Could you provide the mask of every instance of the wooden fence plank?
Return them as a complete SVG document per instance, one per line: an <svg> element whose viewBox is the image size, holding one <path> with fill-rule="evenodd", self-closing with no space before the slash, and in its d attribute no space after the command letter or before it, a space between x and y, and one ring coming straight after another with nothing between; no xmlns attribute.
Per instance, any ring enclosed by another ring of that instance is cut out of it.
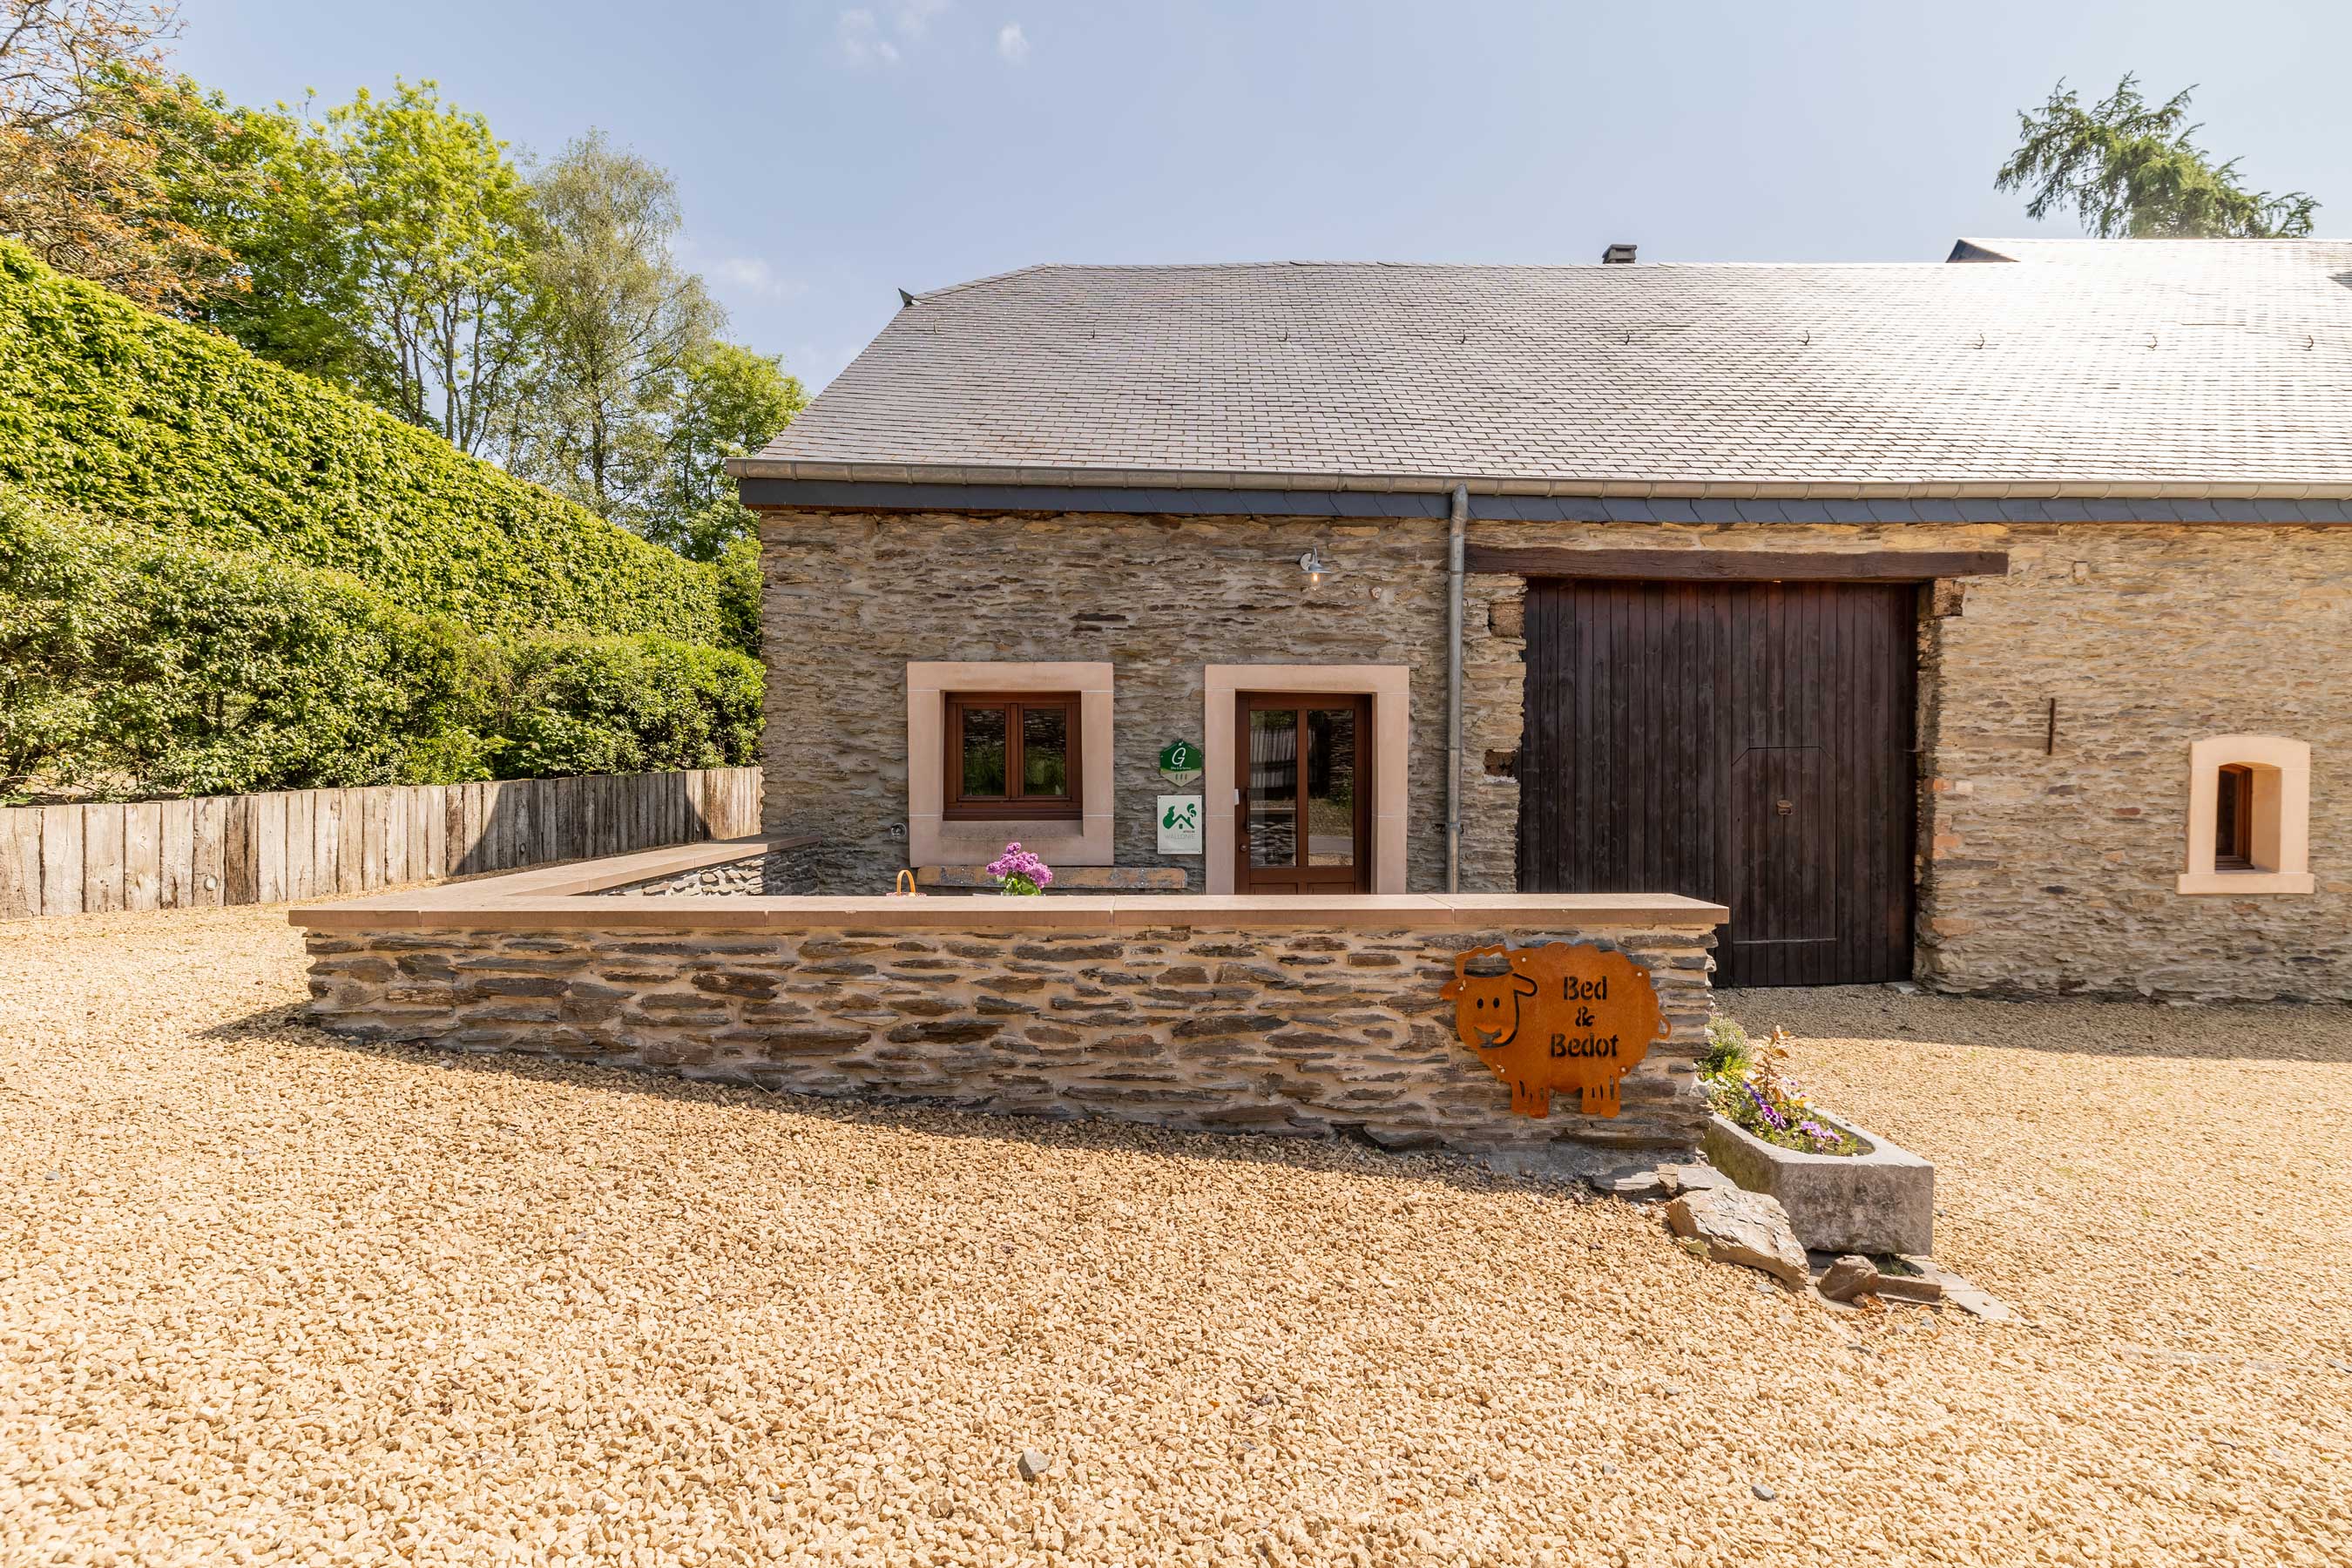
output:
<svg viewBox="0 0 2352 1568"><path fill-rule="evenodd" d="M38 808L0 808L0 921L38 916L41 912L41 816Z"/></svg>
<svg viewBox="0 0 2352 1568"><path fill-rule="evenodd" d="M84 828L81 866L83 889L82 906L84 912L103 912L122 908L124 883L124 810L121 804L106 803L82 807Z"/></svg>
<svg viewBox="0 0 2352 1568"><path fill-rule="evenodd" d="M262 802L268 797L261 795L226 796L224 806L223 847L224 870L220 900L226 905L244 905L263 902L258 893L257 831Z"/></svg>
<svg viewBox="0 0 2352 1568"><path fill-rule="evenodd" d="M84 907L85 885L83 863L87 826L86 807L61 805L42 807L42 911L46 916L80 913Z"/></svg>
<svg viewBox="0 0 2352 1568"><path fill-rule="evenodd" d="M404 881L407 817L404 788L399 785L373 786L369 793L376 798L380 825L381 850L373 867L377 887L387 887Z"/></svg>
<svg viewBox="0 0 2352 1568"><path fill-rule="evenodd" d="M359 892L377 890L382 885L384 858L384 820L381 791L370 788L357 788L345 791L347 809L355 812L360 829L358 864L349 879Z"/></svg>
<svg viewBox="0 0 2352 1568"><path fill-rule="evenodd" d="M194 858L191 896L195 906L216 907L226 901L228 819L231 808L238 803L238 797L210 796L194 801Z"/></svg>
<svg viewBox="0 0 2352 1568"><path fill-rule="evenodd" d="M372 868L377 887L392 886L404 880L407 818L404 792L400 786L375 786L368 792L376 800L375 812L380 826L381 850Z"/></svg>
<svg viewBox="0 0 2352 1568"><path fill-rule="evenodd" d="M561 812L562 795L560 779L533 780L530 790L533 837L530 853L532 863L541 863L561 858L563 828Z"/></svg>
<svg viewBox="0 0 2352 1568"><path fill-rule="evenodd" d="M335 801L336 851L334 889L339 896L349 897L364 891L367 848L362 797L364 791L346 786L334 792Z"/></svg>
<svg viewBox="0 0 2352 1568"><path fill-rule="evenodd" d="M228 807L236 799L229 795L209 795L190 804L195 806L195 862L188 878L188 899L199 908L210 908L226 900L226 883L228 879Z"/></svg>
<svg viewBox="0 0 2352 1568"><path fill-rule="evenodd" d="M430 786L412 785L403 788L403 808L407 819L407 845L401 879L410 884L430 880L431 824L437 812L439 792Z"/></svg>
<svg viewBox="0 0 2352 1568"><path fill-rule="evenodd" d="M160 883L155 908L176 909L192 906L194 900L195 802L184 799L154 803L160 820L159 853L158 858Z"/></svg>
<svg viewBox="0 0 2352 1568"><path fill-rule="evenodd" d="M444 825L443 860L444 875L456 877L466 869L465 861L469 845L467 825L470 785L459 784L450 787L446 795Z"/></svg>
<svg viewBox="0 0 2352 1568"><path fill-rule="evenodd" d="M477 839L478 869L486 871L509 868L511 846L511 823L505 783L488 780L478 785L481 816Z"/></svg>
<svg viewBox="0 0 2352 1568"><path fill-rule="evenodd" d="M314 897L316 886L315 791L289 791L286 799L286 828L283 842L285 874L282 897L290 902Z"/></svg>
<svg viewBox="0 0 2352 1568"><path fill-rule="evenodd" d="M255 799L253 828L256 897L259 902L271 903L288 900L287 859L289 794L276 791Z"/></svg>
<svg viewBox="0 0 2352 1568"><path fill-rule="evenodd" d="M421 790L425 811L427 843L423 875L427 879L437 879L446 876L446 857L447 796L454 792L430 787Z"/></svg>
<svg viewBox="0 0 2352 1568"><path fill-rule="evenodd" d="M159 906L161 877L160 873L161 802L127 803L123 807L122 870L122 908L129 910L152 910Z"/></svg>
<svg viewBox="0 0 2352 1568"><path fill-rule="evenodd" d="M338 895L345 842L341 791L333 789L312 791L313 829L312 897L332 897Z"/></svg>

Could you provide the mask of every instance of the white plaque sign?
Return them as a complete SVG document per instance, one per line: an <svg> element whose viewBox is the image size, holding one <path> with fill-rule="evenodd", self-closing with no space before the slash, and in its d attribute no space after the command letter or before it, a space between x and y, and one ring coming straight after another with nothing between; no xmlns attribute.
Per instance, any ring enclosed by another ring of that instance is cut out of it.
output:
<svg viewBox="0 0 2352 1568"><path fill-rule="evenodd" d="M1157 851L1163 855L1196 855L1204 853L1203 797L1197 795L1161 795L1157 796Z"/></svg>

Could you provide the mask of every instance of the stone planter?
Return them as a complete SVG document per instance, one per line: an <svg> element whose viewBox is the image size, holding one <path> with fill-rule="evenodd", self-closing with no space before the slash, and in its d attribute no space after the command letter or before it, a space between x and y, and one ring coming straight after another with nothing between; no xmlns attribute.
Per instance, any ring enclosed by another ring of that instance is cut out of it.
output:
<svg viewBox="0 0 2352 1568"><path fill-rule="evenodd" d="M1862 1142L1864 1152L1850 1156L1816 1154L1781 1148L1760 1140L1720 1115L1714 1115L1704 1136L1704 1152L1712 1164L1742 1188L1771 1194L1780 1202L1801 1243L1809 1250L1839 1253L1930 1255L1931 1251L1934 1173L1931 1163L1864 1130L1822 1116Z"/></svg>

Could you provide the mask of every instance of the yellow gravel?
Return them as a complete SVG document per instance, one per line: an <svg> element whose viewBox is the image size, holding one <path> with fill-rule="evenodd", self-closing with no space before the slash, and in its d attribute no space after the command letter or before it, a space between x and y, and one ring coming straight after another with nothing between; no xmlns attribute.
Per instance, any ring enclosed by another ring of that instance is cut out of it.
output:
<svg viewBox="0 0 2352 1568"><path fill-rule="evenodd" d="M1960 1004L1869 991L1734 996L1751 1026L1789 1023L1824 1099L1939 1163L1939 1255L2021 1312L2012 1326L1917 1311L1842 1313L1675 1251L1649 1214L1358 1150L840 1107L610 1072L341 1045L299 1024L299 942L269 910L89 917L0 930L0 1563L2341 1563L2352 1556L2352 1012ZM1055 1461L1034 1483L1015 1470L1026 1448Z"/></svg>

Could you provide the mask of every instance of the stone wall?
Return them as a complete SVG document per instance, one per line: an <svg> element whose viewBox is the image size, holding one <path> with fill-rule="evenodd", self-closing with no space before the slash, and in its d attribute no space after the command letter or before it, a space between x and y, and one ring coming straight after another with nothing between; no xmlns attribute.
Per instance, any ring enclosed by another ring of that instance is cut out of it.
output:
<svg viewBox="0 0 2352 1568"><path fill-rule="evenodd" d="M752 855L742 859L600 889L593 896L637 897L782 896L814 892L814 866L821 854L817 846L800 846L792 848Z"/></svg>
<svg viewBox="0 0 2352 1568"><path fill-rule="evenodd" d="M1455 1039L1452 1006L1439 996L1461 949L1502 940L1495 931L1210 930L1176 928L1120 932L917 929L895 931L386 930L379 932L310 931L313 1016L341 1034L667 1070L813 1095L921 1100L992 1111L1112 1118L1181 1128L1310 1134L1358 1132L1391 1146L1440 1145L1467 1152L1549 1146L1565 1161L1583 1151L1695 1149L1706 1121L1694 1079L1708 1010L1709 937L1691 929L1514 930L1523 945L1554 939L1618 947L1651 971L1671 1032L1623 1081L1620 1118L1584 1118L1564 1095L1544 1121L1510 1114L1507 1089Z"/></svg>
<svg viewBox="0 0 2352 1568"><path fill-rule="evenodd" d="M1210 663L1377 664L1410 666L1413 747L1409 786L1410 889L1442 887L1445 582L1444 522L1334 523L1294 520L1070 517L1052 519L843 513L770 513L761 521L770 665L763 742L768 830L815 833L826 841L821 890L846 894L885 892L906 858L906 664L929 660L1110 661L1115 667L1115 850L1118 865L1184 867L1192 891L1205 889L1202 858L1158 855L1151 797L1167 788L1155 769L1159 749L1176 738L1203 741L1203 666ZM1312 544L1339 569L1322 586L1309 588L1296 561Z"/></svg>
<svg viewBox="0 0 2352 1568"><path fill-rule="evenodd" d="M1959 614L1921 616L1917 973L1937 987L1969 992L2352 999L2352 530L2236 526L1696 526L1472 521L1472 543L1606 548L2006 549L2011 574L1966 584ZM824 649L823 658L771 658L766 741L768 830L824 834L824 891L882 891L904 855L904 664L916 658L1108 659L1117 667L1117 848L1121 864L1182 864L1201 888L1200 858L1161 861L1148 815L1157 748L1174 736L1200 739L1204 663L1402 663L1412 669L1409 889L1439 889L1444 866L1444 523L1348 524L1301 520L843 514L774 513L762 520L769 647ZM2179 896L2190 741L2226 732L2281 734L2312 743L2314 896ZM1514 888L1524 675L1520 580L1473 575L1465 590L1463 888ZM1312 543L1340 571L1310 590L1294 562ZM2045 755L2048 701L2060 701L2059 745Z"/></svg>

